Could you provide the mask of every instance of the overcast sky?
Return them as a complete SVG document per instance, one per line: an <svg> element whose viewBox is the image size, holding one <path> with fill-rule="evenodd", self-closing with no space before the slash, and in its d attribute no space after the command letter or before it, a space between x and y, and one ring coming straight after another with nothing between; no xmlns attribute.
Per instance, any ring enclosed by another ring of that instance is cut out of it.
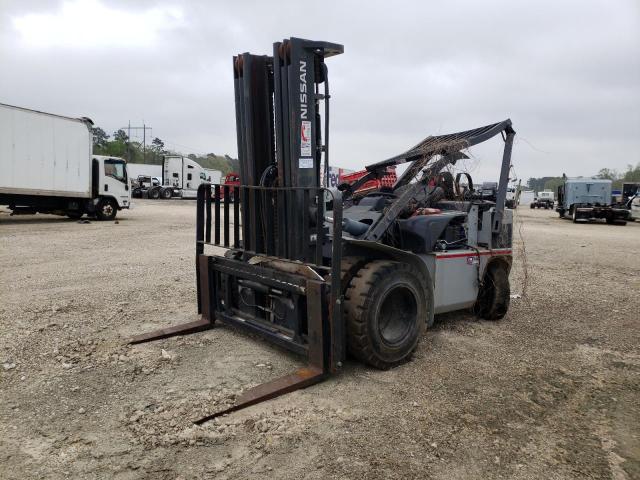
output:
<svg viewBox="0 0 640 480"><path fill-rule="evenodd" d="M283 2L144 1L76 0L60 1L0 0L0 102L71 116L88 116L109 133L122 126L147 124L169 147L186 152L237 155L231 57L240 52L271 54L272 43L292 36L343 43L346 53L328 60L332 92L332 163L354 169L404 151L429 134L449 133L512 118L517 133L513 161L517 176L593 175L602 167L624 170L627 164L640 162L640 0L578 1L449 1ZM474 158L465 165L478 177L487 181L496 178L501 145L497 142L473 150Z"/></svg>

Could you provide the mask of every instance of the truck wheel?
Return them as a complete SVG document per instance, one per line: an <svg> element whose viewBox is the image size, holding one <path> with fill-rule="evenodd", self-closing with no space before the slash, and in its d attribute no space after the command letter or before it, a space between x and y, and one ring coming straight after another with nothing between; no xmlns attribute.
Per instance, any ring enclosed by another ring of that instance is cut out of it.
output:
<svg viewBox="0 0 640 480"><path fill-rule="evenodd" d="M484 276L483 284L480 289L474 310L479 317L488 320L498 320L504 317L508 311L510 300L510 285L506 268L498 264L490 265Z"/></svg>
<svg viewBox="0 0 640 480"><path fill-rule="evenodd" d="M627 223L626 220L619 220L612 218L607 218L606 221L607 224L612 224L624 226Z"/></svg>
<svg viewBox="0 0 640 480"><path fill-rule="evenodd" d="M161 197L164 199L171 199L173 195L172 194L172 190L168 188L164 189L163 188L160 192Z"/></svg>
<svg viewBox="0 0 640 480"><path fill-rule="evenodd" d="M345 295L345 311L347 318L347 339L349 352L358 359L376 368L385 369L395 366L408 358L416 347L425 329L428 315L427 304L427 291L428 287L414 267L405 263L383 260L378 260L369 263L359 270L352 279Z"/></svg>
<svg viewBox="0 0 640 480"><path fill-rule="evenodd" d="M563 210L558 210L559 216L561 218L565 217L564 216L565 211Z"/></svg>
<svg viewBox="0 0 640 480"><path fill-rule="evenodd" d="M531 210L532 209L536 208L535 207L535 206L532 202L530 205Z"/></svg>
<svg viewBox="0 0 640 480"><path fill-rule="evenodd" d="M96 216L98 220L105 221L113 220L116 216L117 212L117 207L114 200L110 199L101 199L98 203L96 209Z"/></svg>
<svg viewBox="0 0 640 480"><path fill-rule="evenodd" d="M157 199L160 197L160 193L159 189L155 188L154 189L150 189L148 192L148 198L153 199Z"/></svg>
<svg viewBox="0 0 640 480"><path fill-rule="evenodd" d="M84 214L84 212L82 211L72 210L68 210L66 213L67 216L71 219L77 220L81 218Z"/></svg>
<svg viewBox="0 0 640 480"><path fill-rule="evenodd" d="M577 209L578 208L574 207L572 213L572 219L573 223L578 223Z"/></svg>

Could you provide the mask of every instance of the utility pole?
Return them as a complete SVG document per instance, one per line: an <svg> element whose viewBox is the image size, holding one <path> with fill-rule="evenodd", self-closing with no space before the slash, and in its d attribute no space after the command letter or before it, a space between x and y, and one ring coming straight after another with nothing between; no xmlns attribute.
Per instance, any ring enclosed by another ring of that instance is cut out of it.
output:
<svg viewBox="0 0 640 480"><path fill-rule="evenodd" d="M127 128L129 140L130 141L131 130L143 130L143 162L146 163L146 131L148 130L152 131L152 127L147 127L143 122L143 126L136 127L136 126L131 127L131 123L129 120L128 126L122 129ZM128 153L128 157L127 161L131 161L130 149L129 144L127 148Z"/></svg>

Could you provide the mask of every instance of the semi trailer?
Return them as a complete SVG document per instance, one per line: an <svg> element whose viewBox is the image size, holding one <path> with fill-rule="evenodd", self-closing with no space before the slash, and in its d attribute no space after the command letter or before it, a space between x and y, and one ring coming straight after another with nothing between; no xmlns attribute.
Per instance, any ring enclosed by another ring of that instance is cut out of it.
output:
<svg viewBox="0 0 640 480"><path fill-rule="evenodd" d="M629 218L629 210L611 204L612 181L607 179L585 178L565 178L563 184L558 187L558 198L556 210L561 218L572 219L574 223L599 219L605 219L607 223L624 225Z"/></svg>
<svg viewBox="0 0 640 480"><path fill-rule="evenodd" d="M204 168L194 160L181 155L165 155L163 158L161 184L150 188L146 192L146 196L151 199L169 199L174 197L191 198L195 198L200 184L204 182L209 182L218 183L221 178L221 172L216 170L208 169Z"/></svg>
<svg viewBox="0 0 640 480"><path fill-rule="evenodd" d="M80 218L85 214L94 215L100 220L113 220L119 210L131 208L131 200L126 161L121 158L92 154L93 143L92 122L88 117L73 118L4 104L0 104L0 205L7 205L13 214L32 214L41 213L65 215L71 218Z"/></svg>

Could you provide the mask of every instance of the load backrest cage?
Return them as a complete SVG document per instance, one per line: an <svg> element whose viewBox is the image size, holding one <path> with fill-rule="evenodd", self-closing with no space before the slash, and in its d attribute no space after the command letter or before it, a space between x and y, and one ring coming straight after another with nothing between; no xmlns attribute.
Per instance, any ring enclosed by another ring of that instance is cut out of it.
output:
<svg viewBox="0 0 640 480"><path fill-rule="evenodd" d="M330 232L325 226L324 209L315 207L315 225L309 226L302 233L294 236L296 247L288 250L296 254L288 256L283 244L285 234L280 225L263 225L264 243L242 238L242 219L240 203L233 199L260 197L263 211L271 211L270 219L277 219L285 214L283 205L293 203L302 197L299 213L313 211L313 206L324 201L326 195L332 195L330 191L321 187L270 187L214 185L204 183L198 188L196 224L196 262L198 313L212 322L216 320L247 328L296 353L308 356L310 363L325 372L334 371L344 359L346 340L340 305L340 276L342 229L342 203L336 198L333 202L333 226ZM231 282L245 283L252 288L263 283L265 292L270 288L288 291L296 298L303 297L307 304L296 325L291 325L289 338L276 328L257 321L246 310L242 312L233 307ZM261 261L250 263L219 255L205 255L205 245L226 248L240 258L258 257ZM243 318L242 322L236 321L239 316Z"/></svg>

